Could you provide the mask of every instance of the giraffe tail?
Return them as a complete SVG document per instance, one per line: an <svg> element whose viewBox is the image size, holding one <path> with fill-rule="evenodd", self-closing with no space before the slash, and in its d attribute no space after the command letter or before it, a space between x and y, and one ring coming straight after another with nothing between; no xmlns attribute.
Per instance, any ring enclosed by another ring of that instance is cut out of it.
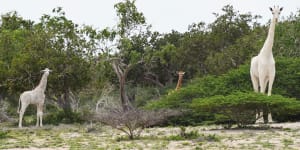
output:
<svg viewBox="0 0 300 150"><path fill-rule="evenodd" d="M19 115L20 111L20 97L19 99L17 112Z"/></svg>

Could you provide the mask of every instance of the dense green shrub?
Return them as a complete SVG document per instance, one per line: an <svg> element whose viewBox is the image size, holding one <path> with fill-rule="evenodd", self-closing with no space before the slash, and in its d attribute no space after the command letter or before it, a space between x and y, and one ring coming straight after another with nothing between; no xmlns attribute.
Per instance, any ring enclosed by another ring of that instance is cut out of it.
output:
<svg viewBox="0 0 300 150"><path fill-rule="evenodd" d="M219 120L215 120L218 121L224 122L224 118L231 120L238 124L238 126L244 126L255 122L255 115L258 110L269 109L273 113L278 114L272 118L276 121L278 116L282 115L286 116L300 114L300 102L293 98L286 98L279 95L267 96L259 93L249 92L250 93L235 92L230 95L226 96L220 95L206 98L202 98L194 99L192 103L191 102L191 107L195 110L201 112L209 112L215 114L222 114L224 117ZM220 119L219 117L214 119Z"/></svg>
<svg viewBox="0 0 300 150"><path fill-rule="evenodd" d="M0 139L5 139L8 135L9 131L1 130L0 131Z"/></svg>
<svg viewBox="0 0 300 150"><path fill-rule="evenodd" d="M150 108L188 108L191 101L195 98L201 98L208 97L216 95L227 95L235 91L250 91L252 87L249 72L249 65L243 65L239 69L233 70L219 77L215 76L207 76L203 78L198 78L194 80L187 86L182 88L178 91L170 94L163 97L158 101L153 101L148 103L147 107Z"/></svg>
<svg viewBox="0 0 300 150"><path fill-rule="evenodd" d="M300 12L299 10L295 13L291 13L291 15L284 20L286 21L280 21L276 27L275 38L276 43L275 41L273 48L274 56L289 57L294 57L296 58L300 56L300 42L299 38L300 34Z"/></svg>
<svg viewBox="0 0 300 150"><path fill-rule="evenodd" d="M81 113L69 111L64 110L60 109L56 109L58 110L50 112L46 114L43 120L44 125L45 124L51 124L58 125L60 123L79 123L83 122L84 118L83 120L84 116Z"/></svg>
<svg viewBox="0 0 300 150"><path fill-rule="evenodd" d="M195 79L185 87L181 88L181 90L169 94L164 96L159 100L149 102L145 107L151 109L165 108L180 109L184 110L183 116L174 118L169 120L169 123L178 125L179 124L184 125L188 124L190 125L197 124L213 117L209 114L205 113L205 114L193 111L193 110L190 106L190 104L193 99L204 98L208 98L212 96L219 95L226 96L238 91L243 92L248 92L253 91L249 71L250 67L248 64L241 66L237 69L232 70L225 74L218 76L208 76L201 78ZM300 100L300 68L299 66L300 62L300 58L277 58L276 61L276 77L273 86L273 94L278 94L282 95L286 97L293 97ZM284 118L283 114L274 113L274 116L278 117L278 121L291 120L297 120L299 117L291 115L285 116L289 118ZM232 122L232 120L225 119L226 116L219 115L219 118L223 118L223 122ZM220 121L221 119L217 119Z"/></svg>
<svg viewBox="0 0 300 150"><path fill-rule="evenodd" d="M278 94L289 97L294 97L299 100L300 100L300 69L299 65L300 63L300 59L298 58L280 58L276 59L276 75L273 87L273 91L272 93Z"/></svg>
<svg viewBox="0 0 300 150"><path fill-rule="evenodd" d="M249 73L249 66L245 65L238 68L240 69L233 70L228 73L218 77L216 76L207 76L203 78L199 78L194 80L188 86L181 88L179 91L163 96L160 100L149 102L145 108L152 109L168 108L175 109L179 109L183 111L183 115L175 118L171 118L168 122L169 124L178 125L196 125L204 121L212 118L211 114L205 113L199 113L194 111L190 108L190 104L193 99L198 98L203 98L212 96L217 95L227 95L235 91L247 91L251 90L251 83Z"/></svg>
<svg viewBox="0 0 300 150"><path fill-rule="evenodd" d="M44 118L43 119L43 123L46 124L50 124L57 125L62 122L63 118L62 112L64 111L60 110L58 111L57 111L45 114Z"/></svg>

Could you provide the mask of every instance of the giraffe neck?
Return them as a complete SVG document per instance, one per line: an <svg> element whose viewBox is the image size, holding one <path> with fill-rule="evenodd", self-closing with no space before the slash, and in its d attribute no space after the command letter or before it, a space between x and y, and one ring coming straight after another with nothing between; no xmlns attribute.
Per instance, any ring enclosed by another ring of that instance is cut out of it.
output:
<svg viewBox="0 0 300 150"><path fill-rule="evenodd" d="M35 89L41 90L44 91L46 90L47 82L47 76L49 76L45 74L47 73L44 73L41 79L39 84Z"/></svg>
<svg viewBox="0 0 300 150"><path fill-rule="evenodd" d="M183 76L184 75L179 75L179 76L177 84L175 91L176 89L176 91L180 89L181 87Z"/></svg>
<svg viewBox="0 0 300 150"><path fill-rule="evenodd" d="M273 16L273 18L270 25L267 38L263 46L263 47L260 52L260 55L268 57L269 56L273 56L272 51L273 44L274 40L275 28L276 21L274 20L276 20Z"/></svg>

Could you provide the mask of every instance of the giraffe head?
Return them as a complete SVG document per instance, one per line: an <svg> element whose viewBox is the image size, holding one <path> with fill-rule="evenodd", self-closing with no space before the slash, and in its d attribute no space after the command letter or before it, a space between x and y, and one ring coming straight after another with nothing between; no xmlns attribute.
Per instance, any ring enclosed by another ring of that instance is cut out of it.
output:
<svg viewBox="0 0 300 150"><path fill-rule="evenodd" d="M270 9L273 15L273 19L274 17L276 24L278 21L278 19L280 14L283 9L283 7L279 8L279 6L275 7L274 5L273 9L271 6Z"/></svg>
<svg viewBox="0 0 300 150"><path fill-rule="evenodd" d="M177 74L180 76L182 76L186 73L182 71L178 71Z"/></svg>
<svg viewBox="0 0 300 150"><path fill-rule="evenodd" d="M48 68L46 68L43 70L40 71L47 75L49 75L50 71L51 72L53 71Z"/></svg>

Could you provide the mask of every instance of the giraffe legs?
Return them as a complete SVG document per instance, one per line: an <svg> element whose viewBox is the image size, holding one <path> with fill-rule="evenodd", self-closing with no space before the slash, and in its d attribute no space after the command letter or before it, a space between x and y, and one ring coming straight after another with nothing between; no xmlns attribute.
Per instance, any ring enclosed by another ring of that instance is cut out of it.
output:
<svg viewBox="0 0 300 150"><path fill-rule="evenodd" d="M19 113L19 128L22 128L22 122L23 116L25 112L28 105L27 103L21 103L21 109Z"/></svg>
<svg viewBox="0 0 300 150"><path fill-rule="evenodd" d="M256 92L260 91L258 89L258 83L259 85L258 78L251 74L251 79L254 91Z"/></svg>
<svg viewBox="0 0 300 150"><path fill-rule="evenodd" d="M36 127L40 126L41 128L43 126L42 122L43 110L43 104L37 104L37 118Z"/></svg>
<svg viewBox="0 0 300 150"><path fill-rule="evenodd" d="M271 96L272 89L273 81L274 83L275 76L271 76L270 78L269 76L269 81L268 85L269 83L268 88L268 96Z"/></svg>

